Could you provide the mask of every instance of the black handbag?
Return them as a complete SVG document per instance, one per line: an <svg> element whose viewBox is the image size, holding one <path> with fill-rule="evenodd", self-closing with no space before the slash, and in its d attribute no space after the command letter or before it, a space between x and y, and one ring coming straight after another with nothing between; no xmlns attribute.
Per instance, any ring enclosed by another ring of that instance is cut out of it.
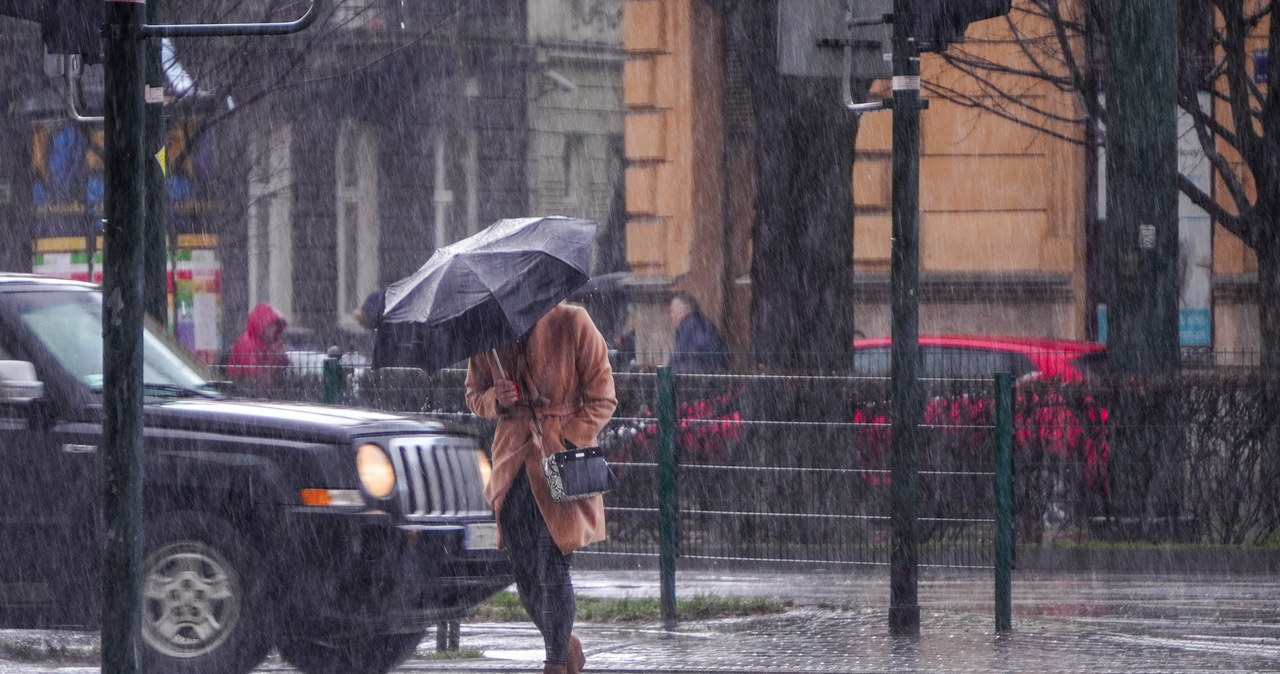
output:
<svg viewBox="0 0 1280 674"><path fill-rule="evenodd" d="M566 450L554 453L543 458L542 466L553 499L558 502L581 500L613 490L619 483L604 457L604 451L598 446L579 448L565 440ZM528 407L534 426L537 447L542 448L542 430L540 420L529 396L522 396ZM491 351L499 373L505 379L506 373L495 348Z"/></svg>
<svg viewBox="0 0 1280 674"><path fill-rule="evenodd" d="M618 481L604 457L604 450L597 446L584 448L571 448L543 457L543 467L553 499L560 502L579 500L610 491L617 487Z"/></svg>

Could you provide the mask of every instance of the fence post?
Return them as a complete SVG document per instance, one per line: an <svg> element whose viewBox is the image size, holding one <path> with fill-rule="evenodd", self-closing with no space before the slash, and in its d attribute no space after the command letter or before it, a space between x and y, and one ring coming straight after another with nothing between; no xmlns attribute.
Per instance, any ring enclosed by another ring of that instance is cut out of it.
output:
<svg viewBox="0 0 1280 674"><path fill-rule="evenodd" d="M331 346L328 350L322 368L323 402L327 404L338 404L341 377L341 368L340 364L341 352L337 346Z"/></svg>
<svg viewBox="0 0 1280 674"><path fill-rule="evenodd" d="M678 540L677 533L677 467L675 451L675 398L673 373L670 367L659 367L657 374L658 464L658 494L660 553L660 606L661 618L665 629L674 629L677 625L675 589L675 564Z"/></svg>
<svg viewBox="0 0 1280 674"><path fill-rule="evenodd" d="M995 433L996 437L995 476L995 609L996 631L1000 633L1011 631L1011 575L1013 555L1013 408L1012 375L1008 372L1000 372L995 375Z"/></svg>

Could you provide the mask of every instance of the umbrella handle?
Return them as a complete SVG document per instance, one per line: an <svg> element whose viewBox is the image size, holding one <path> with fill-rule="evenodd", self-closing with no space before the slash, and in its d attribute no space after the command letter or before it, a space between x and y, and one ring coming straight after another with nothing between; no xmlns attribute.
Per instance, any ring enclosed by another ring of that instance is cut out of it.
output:
<svg viewBox="0 0 1280 674"><path fill-rule="evenodd" d="M532 401L527 397L522 395L527 404L536 429L537 435L541 438L542 432L540 421L532 404ZM500 376L502 379L508 379L506 372L501 363L501 360L495 348L490 349Z"/></svg>
<svg viewBox="0 0 1280 674"><path fill-rule="evenodd" d="M507 376L501 362L495 346L495 348L490 349L492 354L499 373L502 379L507 379Z"/></svg>

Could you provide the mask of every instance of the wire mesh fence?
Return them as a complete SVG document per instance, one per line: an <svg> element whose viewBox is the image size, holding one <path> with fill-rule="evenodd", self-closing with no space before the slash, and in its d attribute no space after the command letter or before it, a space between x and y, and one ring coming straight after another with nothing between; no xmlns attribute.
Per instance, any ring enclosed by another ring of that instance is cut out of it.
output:
<svg viewBox="0 0 1280 674"><path fill-rule="evenodd" d="M888 444L888 420L857 419L854 400L886 390L886 380L829 377L677 375L675 379L678 524L680 557L690 560L742 560L831 565L888 565L890 544ZM932 566L990 566L994 527L992 490L994 477L991 454L958 458L926 452L922 457L921 564ZM656 420L643 404L635 410L623 410L601 439L628 478L610 498L613 537L597 553L656 555ZM634 375L638 401L651 399L652 375ZM992 426L988 423L966 430L990 445Z"/></svg>
<svg viewBox="0 0 1280 674"><path fill-rule="evenodd" d="M1275 545L1280 517L1280 384L1254 368L1198 367L1157 377L1095 377L1069 383L1031 377L1018 382L1013 400L1015 535L1020 545L1064 542L1179 542L1244 546ZM752 375L676 375L675 425L679 554L686 560L767 560L799 564L880 565L889 563L891 540L889 511L892 404L888 377ZM922 565L949 567L992 566L994 398L990 377L927 376L919 455L919 554ZM638 561L659 555L657 379L653 373L615 372L619 404L615 417L599 438L623 483L606 499L610 540L583 553ZM464 371L376 370L352 363L342 367L333 398L337 403L443 417L468 426L486 440L495 422L474 417L465 409ZM258 395L303 400L325 400L322 373L294 366Z"/></svg>
<svg viewBox="0 0 1280 674"><path fill-rule="evenodd" d="M888 381L882 378L703 375L680 375L675 378L678 536L679 555L686 560L739 560L831 565L887 565L890 552L888 419L858 413L860 409L883 410ZM926 426L932 440L921 457L920 561L925 566L990 567L993 534L991 422L987 419L962 428L944 420ZM656 376L652 373L616 373L619 408L600 438L622 485L606 497L609 541L583 550L583 555L642 560L659 556ZM487 440L495 423L472 416L465 406L465 370L450 369L429 373L420 370L387 368L373 371L349 366L339 367L336 403L441 417L469 426ZM323 372L295 367L279 374L258 395L295 400L323 400ZM947 384L976 398L991 396L990 381L954 381ZM958 433L973 445L965 455L945 452L949 437Z"/></svg>

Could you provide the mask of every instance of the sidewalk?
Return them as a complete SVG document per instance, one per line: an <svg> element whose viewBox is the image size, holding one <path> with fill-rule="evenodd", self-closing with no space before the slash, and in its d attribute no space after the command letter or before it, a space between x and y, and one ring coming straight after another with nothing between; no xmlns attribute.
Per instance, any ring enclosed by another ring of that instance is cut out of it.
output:
<svg viewBox="0 0 1280 674"><path fill-rule="evenodd" d="M1012 634L994 635L993 590L990 573L924 572L920 585L922 629L919 639L888 636L888 569L876 567L845 572L744 572L680 571L676 590L682 599L698 595L774 597L794 601L794 608L782 615L683 623L670 632L657 625L579 624L576 629L588 656L588 672L768 673L947 672L1280 671L1280 580L1273 574L1237 574L1157 575L1136 573L1014 574ZM420 657L409 661L398 672L541 672L541 639L529 624L463 624L460 647L481 652L484 657L453 660ZM600 598L657 597L659 593L656 571L575 570L575 587L580 594ZM99 671L81 658L79 664L59 664L52 658L30 664L0 661L0 674ZM67 633L29 632L34 645L73 638ZM274 655L257 672L295 672ZM428 635L419 654L426 657L434 647L434 635Z"/></svg>
<svg viewBox="0 0 1280 674"><path fill-rule="evenodd" d="M888 586L886 568L848 573L720 574L702 572L678 574L677 589L682 598L699 594L778 597L793 600L797 607L784 615L683 624L669 633L654 625L631 627L580 624L578 631L588 655L588 670L619 672L691 672L1072 671L1280 671L1280 581L1273 576L1156 576L1120 573L1014 577L1014 633L995 635L991 578L985 574L925 576L920 585L922 627L919 639L891 638L887 628ZM532 628L491 625L463 625L462 647L483 650L485 658L455 661L413 660L400 671L541 671L540 639ZM574 583L581 594L597 597L658 596L655 572L577 571Z"/></svg>

